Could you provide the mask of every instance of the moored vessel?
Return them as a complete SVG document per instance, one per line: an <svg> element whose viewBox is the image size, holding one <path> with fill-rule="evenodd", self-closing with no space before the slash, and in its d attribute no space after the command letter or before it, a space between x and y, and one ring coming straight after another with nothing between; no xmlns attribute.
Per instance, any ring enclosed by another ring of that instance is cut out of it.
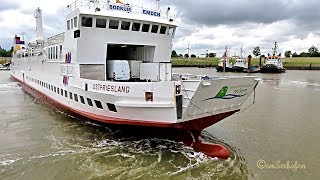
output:
<svg viewBox="0 0 320 180"><path fill-rule="evenodd" d="M228 46L226 46L225 51L222 57L219 61L218 66L216 68L217 72L233 72L233 66L232 62L229 61L228 48Z"/></svg>
<svg viewBox="0 0 320 180"><path fill-rule="evenodd" d="M277 55L277 49L278 47L276 41L275 43L275 47L273 49L273 54L272 56L269 54L265 61L264 65L261 67L260 72L263 73L283 73L287 70L283 67L283 61L281 57L281 54Z"/></svg>
<svg viewBox="0 0 320 180"><path fill-rule="evenodd" d="M233 72L244 72L245 69L249 69L248 68L247 60L244 58L243 57L243 50L244 49L240 48L240 56L236 58L233 68Z"/></svg>
<svg viewBox="0 0 320 180"><path fill-rule="evenodd" d="M177 129L191 132L195 136L193 145L194 149L201 149L198 137L202 130L239 111L246 100L254 90L258 83L259 79L255 77L217 77L204 79L196 77L181 78L181 76L172 76L171 61L172 40L174 37L177 25L169 8L164 11L157 9L151 10L119 2L78 0L68 6L65 24L65 31L44 40L42 26L42 11L38 8L35 13L37 25L37 36L25 46L17 35L15 39L14 51L11 67L11 76L21 84L27 92L70 114L87 118L104 123ZM225 158L227 156L208 152L208 155ZM205 143L204 150L211 146ZM221 148L218 144L211 149Z"/></svg>

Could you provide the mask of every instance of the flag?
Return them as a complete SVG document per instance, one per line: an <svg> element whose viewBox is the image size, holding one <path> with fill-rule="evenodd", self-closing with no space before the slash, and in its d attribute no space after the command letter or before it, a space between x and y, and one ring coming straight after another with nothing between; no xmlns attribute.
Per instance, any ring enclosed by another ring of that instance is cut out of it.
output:
<svg viewBox="0 0 320 180"><path fill-rule="evenodd" d="M20 40L20 37L16 36L15 37L15 44L24 44L25 42Z"/></svg>
<svg viewBox="0 0 320 180"><path fill-rule="evenodd" d="M123 4L120 0L116 0L116 4L117 3Z"/></svg>

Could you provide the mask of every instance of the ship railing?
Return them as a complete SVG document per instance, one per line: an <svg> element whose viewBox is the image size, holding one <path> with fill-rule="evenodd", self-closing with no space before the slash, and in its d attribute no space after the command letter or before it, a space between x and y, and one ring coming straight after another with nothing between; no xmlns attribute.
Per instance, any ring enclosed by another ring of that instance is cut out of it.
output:
<svg viewBox="0 0 320 180"><path fill-rule="evenodd" d="M51 37L47 38L47 44L45 44L49 46L51 45L60 44L64 42L65 35L64 31L63 33L58 34Z"/></svg>
<svg viewBox="0 0 320 180"><path fill-rule="evenodd" d="M26 50L19 50L16 54L18 58L26 57L39 56L43 55L43 49L40 47L39 47L35 49L31 48Z"/></svg>
<svg viewBox="0 0 320 180"><path fill-rule="evenodd" d="M121 11L124 13L128 13L140 15L151 16L160 17L158 18L166 19L170 20L175 18L174 14L169 13L170 7L166 10L157 9L145 8L141 6L136 6L131 4L115 3L111 3L110 0L76 0L71 4L67 6L67 10L69 14L71 12L79 8L84 8L91 9L96 12L98 8L100 12L101 11ZM124 9L118 10L116 9L112 9L111 6L123 8Z"/></svg>

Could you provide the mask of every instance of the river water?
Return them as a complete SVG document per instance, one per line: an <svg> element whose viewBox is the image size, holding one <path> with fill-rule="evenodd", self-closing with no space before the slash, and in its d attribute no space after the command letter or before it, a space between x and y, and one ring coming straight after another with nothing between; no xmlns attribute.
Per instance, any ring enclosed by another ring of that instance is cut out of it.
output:
<svg viewBox="0 0 320 180"><path fill-rule="evenodd" d="M181 143L156 137L147 137L141 136L141 132L127 132L124 128L105 125L99 125L89 121L74 119L24 92L18 84L10 79L8 71L0 71L0 179L94 179L320 179L320 132L320 71L289 71L283 74L254 74L262 78L256 92L255 105L249 106L253 101L253 96L245 103L246 110L236 114L208 128L202 133L202 137L205 141L221 143L231 151L232 156L226 161L208 157L185 146ZM198 68L174 68L174 73L188 73L213 76L220 75L214 69ZM240 74L226 73L225 76L246 75Z"/></svg>

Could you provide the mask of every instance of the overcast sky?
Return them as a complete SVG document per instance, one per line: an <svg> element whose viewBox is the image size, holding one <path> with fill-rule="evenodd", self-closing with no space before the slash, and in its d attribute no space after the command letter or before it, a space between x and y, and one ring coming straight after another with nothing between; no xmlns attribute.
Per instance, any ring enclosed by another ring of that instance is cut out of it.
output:
<svg viewBox="0 0 320 180"><path fill-rule="evenodd" d="M161 5L164 10L168 5L177 15L175 19L179 24L173 44L175 49L178 53L185 54L189 41L192 52L198 55L204 53L207 49L211 52L217 52L219 56L226 45L229 45L232 54L238 53L241 46L244 48L246 55L251 54L254 46L260 46L262 53L266 54L271 51L274 41L279 42L279 49L283 54L287 50L299 53L306 50L312 46L320 47L320 12L317 8L320 3L316 0L254 0L254 1L242 0L162 0ZM43 20L45 36L51 36L59 33L64 30L64 17L67 4L69 4L74 0L59 0L55 1L49 0L0 0L0 46L9 49L12 45L12 37L16 34L25 33L25 39L30 40L35 34L35 21L33 14L35 8L40 7L43 11ZM155 0L122 0L126 3L134 3L138 5L145 4L156 7Z"/></svg>

